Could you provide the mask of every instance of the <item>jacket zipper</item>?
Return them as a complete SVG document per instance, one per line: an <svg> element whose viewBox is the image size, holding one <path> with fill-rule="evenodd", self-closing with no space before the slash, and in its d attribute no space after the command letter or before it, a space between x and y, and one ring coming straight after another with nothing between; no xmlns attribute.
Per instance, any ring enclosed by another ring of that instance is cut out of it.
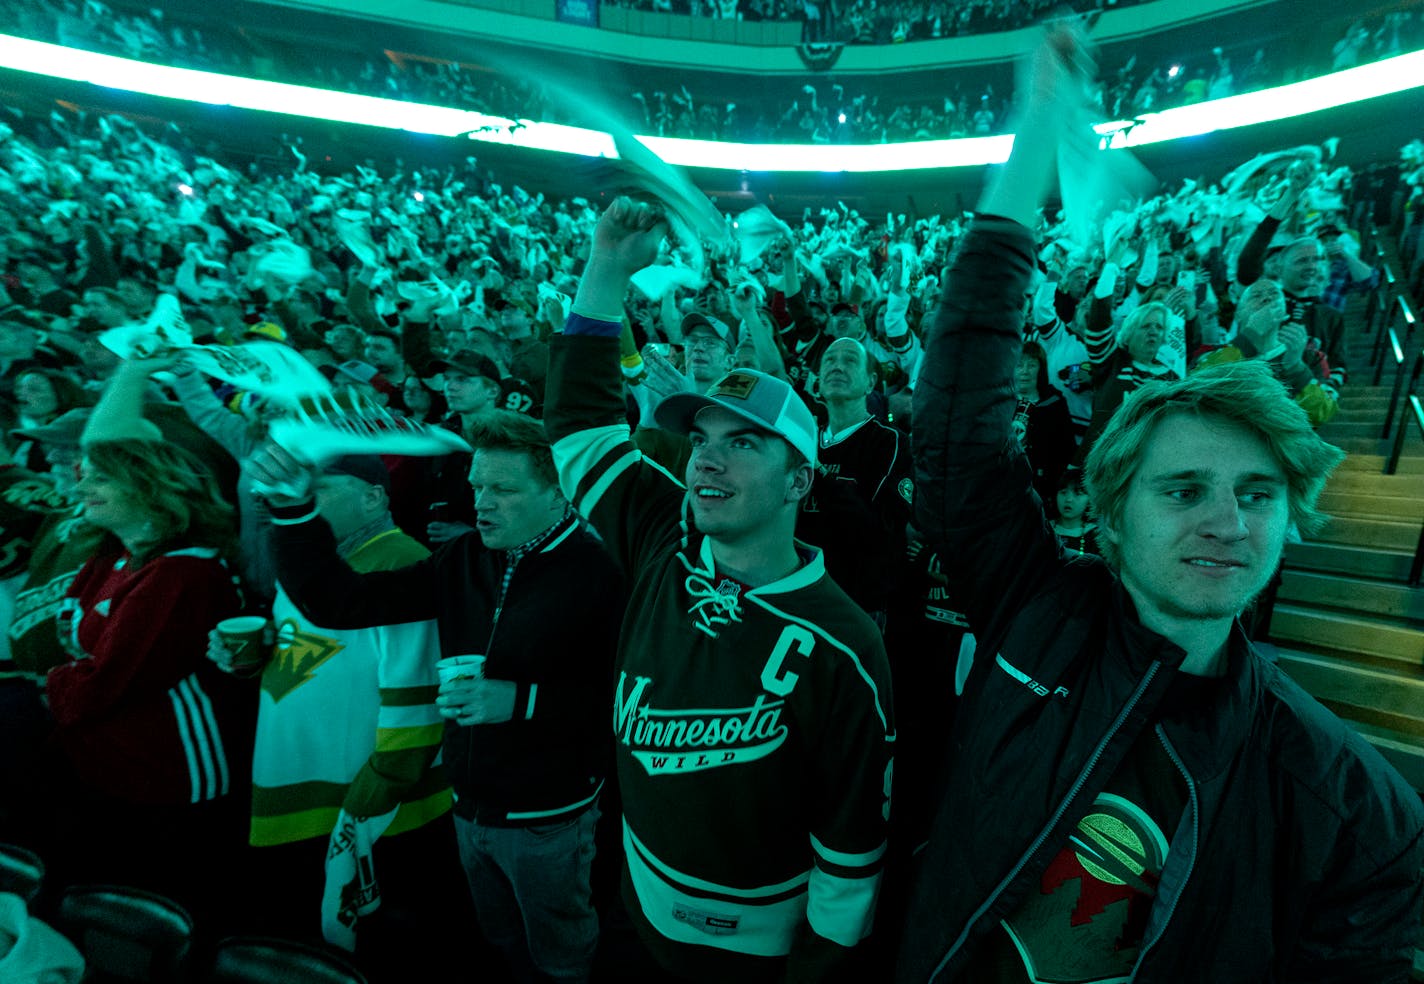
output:
<svg viewBox="0 0 1424 984"><path fill-rule="evenodd" d="M502 612L504 603L507 598L508 589L512 584L518 568L526 557L520 557L512 562L513 566L509 569L507 582L502 571L501 578L501 589L492 618L491 631L487 641L484 654L487 660L492 648L494 639Z"/></svg>
<svg viewBox="0 0 1424 984"><path fill-rule="evenodd" d="M1060 822L1068 807L1094 770L1106 746L1121 729L1124 722L1139 702L1160 669L1161 661L1154 661L1127 703L1096 747L1092 755L1048 823L1011 870L970 918L958 937L928 977L931 982L938 977L946 965L963 945L971 929L1011 883Z"/></svg>
<svg viewBox="0 0 1424 984"><path fill-rule="evenodd" d="M1145 958L1149 951L1160 939L1175 912L1182 893L1189 881L1194 868L1199 836L1200 813L1198 805L1198 798L1195 784L1178 754L1167 737L1163 725L1159 724L1154 728L1165 750L1185 781L1189 796L1189 806L1192 812L1192 841L1186 873L1179 890L1172 899L1165 918L1161 922L1156 936L1151 941L1144 941L1131 975L1129 981L1135 980Z"/></svg>
<svg viewBox="0 0 1424 984"><path fill-rule="evenodd" d="M526 558L522 557L514 562L514 568L510 571L507 584L501 573L501 590L492 619L491 631L488 638L484 653L486 660L485 665L487 669L489 657L506 597L518 567ZM474 760L474 741L475 733L473 728L468 728L466 754L468 760ZM479 812L477 807L476 814L476 822L478 822Z"/></svg>

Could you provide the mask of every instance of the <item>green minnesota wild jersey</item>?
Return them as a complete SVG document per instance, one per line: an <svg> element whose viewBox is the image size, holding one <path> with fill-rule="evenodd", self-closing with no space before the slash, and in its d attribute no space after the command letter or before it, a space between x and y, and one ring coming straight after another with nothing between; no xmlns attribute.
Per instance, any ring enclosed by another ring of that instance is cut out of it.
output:
<svg viewBox="0 0 1424 984"><path fill-rule="evenodd" d="M623 415L617 339L564 335L552 341L546 419L562 484L574 507L588 519L628 575L631 591L616 662L612 717L623 806L628 879L637 897L634 909L661 938L654 949L665 962L713 949L816 965L864 939L871 929L885 847L894 741L889 671L880 634L872 622L827 575L819 550L798 544L803 565L788 577L750 590L717 573L709 540L693 528L684 485L636 449Z"/></svg>

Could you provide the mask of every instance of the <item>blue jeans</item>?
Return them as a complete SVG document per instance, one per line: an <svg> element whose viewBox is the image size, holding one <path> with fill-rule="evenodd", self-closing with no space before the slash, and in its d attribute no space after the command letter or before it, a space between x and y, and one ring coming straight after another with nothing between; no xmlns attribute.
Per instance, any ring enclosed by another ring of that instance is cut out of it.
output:
<svg viewBox="0 0 1424 984"><path fill-rule="evenodd" d="M598 941L598 919L591 902L590 869L594 854L594 830L600 814L596 802L575 818L552 824L517 827L486 826L457 816L455 820L457 842L479 922L488 940L503 952L518 981L587 981Z"/></svg>

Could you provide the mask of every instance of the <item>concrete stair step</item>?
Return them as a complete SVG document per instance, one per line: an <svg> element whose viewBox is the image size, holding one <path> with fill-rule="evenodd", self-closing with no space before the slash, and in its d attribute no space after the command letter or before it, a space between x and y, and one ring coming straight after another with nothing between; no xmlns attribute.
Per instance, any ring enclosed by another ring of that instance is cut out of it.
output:
<svg viewBox="0 0 1424 984"><path fill-rule="evenodd" d="M1352 437L1336 435L1329 436L1329 442L1344 451L1351 457L1361 457L1378 460L1381 472L1384 462L1393 449L1393 437L1386 439L1379 438L1377 428L1370 437ZM1419 462L1424 462L1424 441L1407 441L1401 451L1401 463L1411 457L1420 460L1413 465L1408 467L1418 468L1423 467ZM1397 472L1404 469L1405 465L1401 464L1396 467ZM1342 463L1341 467L1347 467Z"/></svg>
<svg viewBox="0 0 1424 984"><path fill-rule="evenodd" d="M1346 718L1347 723L1370 742L1375 748L1404 778L1416 790L1424 794L1424 744L1389 728ZM1420 955L1416 957L1416 968L1424 970Z"/></svg>
<svg viewBox="0 0 1424 984"><path fill-rule="evenodd" d="M1341 440L1358 439L1380 440L1383 423L1383 413L1375 421L1343 422L1333 419L1319 430L1320 436L1331 443L1340 444ZM1417 427L1410 427L1405 444L1406 448L1424 448L1424 438L1420 437Z"/></svg>
<svg viewBox="0 0 1424 984"><path fill-rule="evenodd" d="M1405 677L1374 667L1358 665L1347 660L1290 648L1288 643L1277 650L1277 662L1281 669L1319 701L1351 709L1342 716L1390 729L1404 739L1424 743L1424 677Z"/></svg>
<svg viewBox="0 0 1424 984"><path fill-rule="evenodd" d="M1412 521L1401 520L1397 521L1373 517L1363 517L1345 514L1333 514L1321 530L1312 535L1312 541L1385 549L1412 548L1417 542L1421 525L1419 519Z"/></svg>
<svg viewBox="0 0 1424 984"><path fill-rule="evenodd" d="M1378 415L1381 420L1389 408L1389 395L1381 396L1356 397L1351 395L1351 387L1348 382L1345 388L1340 391L1337 406L1339 412L1348 412L1353 415L1373 413ZM1405 398L1403 392L1400 399Z"/></svg>
<svg viewBox="0 0 1424 984"><path fill-rule="evenodd" d="M1325 491L1349 494L1358 493L1404 498L1413 498L1424 502L1424 473L1415 473L1402 470L1405 462L1401 462L1401 470L1392 475L1382 474L1383 458L1378 459L1380 463L1376 468L1347 467L1351 462L1349 458L1331 475Z"/></svg>
<svg viewBox="0 0 1424 984"><path fill-rule="evenodd" d="M1370 472L1381 475L1388 457L1383 453L1371 453L1367 450L1348 454L1336 469L1335 476L1347 472ZM1424 456L1416 452L1401 457L1394 477L1403 476L1424 476ZM1377 440L1374 448L1382 448ZM1335 481L1332 476L1331 485Z"/></svg>
<svg viewBox="0 0 1424 984"><path fill-rule="evenodd" d="M1293 570L1286 570L1283 575L1278 597L1280 601L1303 607L1361 613L1376 617L1396 619L1416 629L1424 629L1424 588L1412 588L1406 585L1338 574Z"/></svg>
<svg viewBox="0 0 1424 984"><path fill-rule="evenodd" d="M1319 498L1319 508L1329 515L1345 515L1386 519L1404 522L1424 522L1424 500L1406 496L1377 495L1366 492L1353 492L1328 489Z"/></svg>
<svg viewBox="0 0 1424 984"><path fill-rule="evenodd" d="M1382 427L1387 408L1387 402L1382 401L1378 407L1372 406L1361 407L1353 404L1348 404L1341 398L1336 415L1332 418L1328 426L1332 427L1343 424L1371 424L1377 427Z"/></svg>
<svg viewBox="0 0 1424 984"><path fill-rule="evenodd" d="M1356 547L1342 544L1309 541L1302 543L1288 545L1285 552L1286 570L1306 570L1344 574L1358 577L1403 583L1407 580L1413 556L1412 550L1386 550Z"/></svg>
<svg viewBox="0 0 1424 984"><path fill-rule="evenodd" d="M1424 687L1424 630L1402 623L1357 613L1338 613L1287 603L1277 603L1269 626L1272 638L1291 647L1301 644L1307 647L1326 649L1337 653L1373 658L1376 665L1397 666L1400 671L1417 676ZM1415 696L1417 713L1424 713L1424 690Z"/></svg>
<svg viewBox="0 0 1424 984"><path fill-rule="evenodd" d="M1374 386L1365 384L1363 378L1356 381L1348 383L1346 389L1342 393L1342 400L1347 394L1351 400L1373 398L1388 401L1393 388L1389 385Z"/></svg>

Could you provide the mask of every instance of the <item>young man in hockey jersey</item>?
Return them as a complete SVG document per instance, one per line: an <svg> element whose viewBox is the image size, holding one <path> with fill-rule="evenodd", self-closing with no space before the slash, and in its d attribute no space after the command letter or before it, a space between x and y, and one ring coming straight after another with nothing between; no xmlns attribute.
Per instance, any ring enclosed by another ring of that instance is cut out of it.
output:
<svg viewBox="0 0 1424 984"><path fill-rule="evenodd" d="M666 228L655 210L620 198L606 211L595 231L593 250L564 333L552 341L546 419L561 480L576 509L589 518L633 585L616 661L613 715L626 856L624 898L641 939L663 967L682 978L831 980L846 975L873 923L889 811L893 731L888 670L877 627L826 575L820 552L793 539L798 504L810 488L817 450L814 420L786 382L751 370L732 370L703 394L675 394L656 407L659 425L689 435L693 451L683 483L641 454L631 441L624 410L618 343L630 274L653 261Z"/></svg>
<svg viewBox="0 0 1424 984"><path fill-rule="evenodd" d="M1319 493L1341 453L1320 440L1279 381L1259 362L1203 369L1184 380L1147 383L1125 400L1087 458L1086 477L1099 522L1101 557L1066 555L1032 487L1032 468L1010 435L1024 298L1038 250L1031 232L1057 153L1070 120L1086 118L1086 51L1075 32L1060 26L1036 53L1021 93L1029 97L1009 162L996 177L958 248L916 393L916 512L921 530L955 565L944 570L979 642L958 706L934 825L925 850L897 969L900 981L987 984L1057 981L1192 984L1407 982L1424 906L1424 814L1418 796L1367 742L1251 647L1236 618L1277 569L1291 521L1309 529Z"/></svg>
<svg viewBox="0 0 1424 984"><path fill-rule="evenodd" d="M429 559L401 570L357 574L338 558L330 528L317 517L309 496L271 497L280 582L295 604L318 625L342 628L435 619L441 656L483 655L483 676L443 682L436 701L445 719L443 758L453 789L456 838L482 932L504 954L517 980L586 981L597 944L599 924L591 902L590 871L608 748L606 704L590 695L605 694L623 606L622 581L606 553L572 513L559 490L543 426L522 414L504 410L488 413L469 434L474 451L469 480L474 493L477 530L441 546ZM303 469L281 449L270 445L249 459L250 474L269 488L302 481Z"/></svg>

